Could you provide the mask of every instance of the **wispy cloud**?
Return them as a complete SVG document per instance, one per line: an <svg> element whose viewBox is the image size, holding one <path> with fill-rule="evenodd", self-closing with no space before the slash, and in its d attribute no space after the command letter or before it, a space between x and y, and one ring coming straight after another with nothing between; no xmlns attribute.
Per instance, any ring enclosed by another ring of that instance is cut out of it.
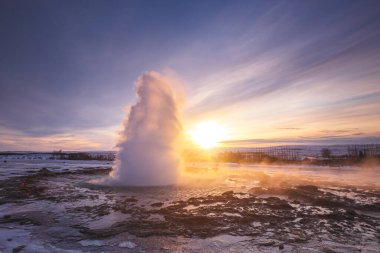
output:
<svg viewBox="0 0 380 253"><path fill-rule="evenodd" d="M46 2L22 6L14 1L0 2L0 30L2 37L0 44L0 127L9 131L1 138L3 147L12 147L17 142L29 147L21 140L29 138L38 146L38 140L73 134L80 138L112 148L108 135L103 133L103 129L116 129L122 121L124 106L133 102L133 88L135 78L147 70L173 69L185 85L187 104L184 117L187 127L199 120L216 120L226 125L231 131L231 139L277 139L315 136L325 130L334 135L341 129L357 129L349 134L361 133L365 136L379 136L380 114L380 45L380 3L376 1L279 1L238 1L234 2L216 1L170 1L154 3L150 1L89 4L85 2Z"/></svg>
<svg viewBox="0 0 380 253"><path fill-rule="evenodd" d="M188 81L193 90L190 94L187 115L197 120L213 118L223 122L236 130L235 138L249 138L253 136L264 136L274 138L285 136L295 136L295 130L302 132L303 136L311 136L322 129L337 131L343 126L354 128L365 135L374 133L374 126L379 124L380 88L379 84L380 48L377 43L380 39L380 27L379 9L369 7L370 3L350 3L345 6L313 3L300 6L294 3L284 2L262 13L252 22L238 18L237 23L248 28L243 33L232 29L225 32L234 34L233 39L229 39L220 50L218 59L225 58L224 63L214 62L219 68L212 67L208 75ZM211 50L207 57L212 58L215 53ZM189 51L198 56L190 47Z"/></svg>

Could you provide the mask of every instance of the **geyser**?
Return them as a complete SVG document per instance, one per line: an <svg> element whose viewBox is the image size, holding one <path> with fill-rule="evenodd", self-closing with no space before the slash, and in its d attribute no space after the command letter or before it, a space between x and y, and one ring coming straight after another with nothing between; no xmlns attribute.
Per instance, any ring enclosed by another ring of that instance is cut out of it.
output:
<svg viewBox="0 0 380 253"><path fill-rule="evenodd" d="M110 176L112 184L138 186L147 186L170 185L175 183L179 173L180 161L178 146L178 142L182 129L180 118L177 98L172 88L172 79L155 72L148 72L139 77L136 84L137 103L130 108L128 113L124 122L124 126L118 146L118 151L113 171Z"/></svg>

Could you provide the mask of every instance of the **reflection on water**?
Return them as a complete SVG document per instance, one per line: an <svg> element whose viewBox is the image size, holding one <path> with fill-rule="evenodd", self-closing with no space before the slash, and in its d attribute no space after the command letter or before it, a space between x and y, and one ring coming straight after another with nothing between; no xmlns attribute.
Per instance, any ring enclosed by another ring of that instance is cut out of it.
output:
<svg viewBox="0 0 380 253"><path fill-rule="evenodd" d="M4 172L1 183L1 198L0 213L1 217L0 250L10 252L19 245L33 245L42 252L63 252L76 249L80 252L118 252L124 248L149 252L154 250L158 252L199 250L211 252L243 252L246 248L253 252L262 251L272 252L282 247L290 253L304 247L335 250L343 246L352 252L365 242L367 253L379 247L376 237L376 228L379 224L379 168L297 166L218 164L191 164L185 168L178 184L164 187L111 187L95 183L105 176L110 165L106 162L50 161L34 161L27 163L20 161L11 161L7 165L17 176ZM83 168L105 168L94 174ZM321 241L332 241L335 246L322 245ZM358 231L351 235L344 232L352 228ZM47 168L48 172L38 173L41 168ZM10 235L15 239L8 241ZM60 173L69 171L76 173Z"/></svg>

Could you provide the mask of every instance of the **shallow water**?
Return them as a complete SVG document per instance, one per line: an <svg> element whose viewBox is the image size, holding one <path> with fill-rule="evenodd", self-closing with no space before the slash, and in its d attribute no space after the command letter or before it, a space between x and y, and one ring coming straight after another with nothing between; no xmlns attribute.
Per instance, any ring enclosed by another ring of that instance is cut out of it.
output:
<svg viewBox="0 0 380 253"><path fill-rule="evenodd" d="M353 167L334 168L310 166L270 166L266 165L242 166L235 164L188 164L178 185L162 187L109 187L92 183L107 175L112 165L108 162L101 162L33 160L29 161L10 161L1 165L0 251L11 252L16 248L24 252L234 252L378 252L379 247L380 211L379 168L364 169Z"/></svg>

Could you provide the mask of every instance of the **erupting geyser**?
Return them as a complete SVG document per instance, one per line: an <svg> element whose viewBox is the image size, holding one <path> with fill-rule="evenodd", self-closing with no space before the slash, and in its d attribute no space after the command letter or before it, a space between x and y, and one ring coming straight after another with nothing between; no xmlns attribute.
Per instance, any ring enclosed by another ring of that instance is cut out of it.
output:
<svg viewBox="0 0 380 253"><path fill-rule="evenodd" d="M137 103L131 107L125 121L124 126L118 146L119 150L117 154L114 171L110 175L113 184L124 185L144 186L153 185L169 185L175 183L179 172L180 162L180 158L177 145L182 128L179 116L178 102L170 84L171 79L155 72L149 72L144 74L137 80L136 91L138 98Z"/></svg>

